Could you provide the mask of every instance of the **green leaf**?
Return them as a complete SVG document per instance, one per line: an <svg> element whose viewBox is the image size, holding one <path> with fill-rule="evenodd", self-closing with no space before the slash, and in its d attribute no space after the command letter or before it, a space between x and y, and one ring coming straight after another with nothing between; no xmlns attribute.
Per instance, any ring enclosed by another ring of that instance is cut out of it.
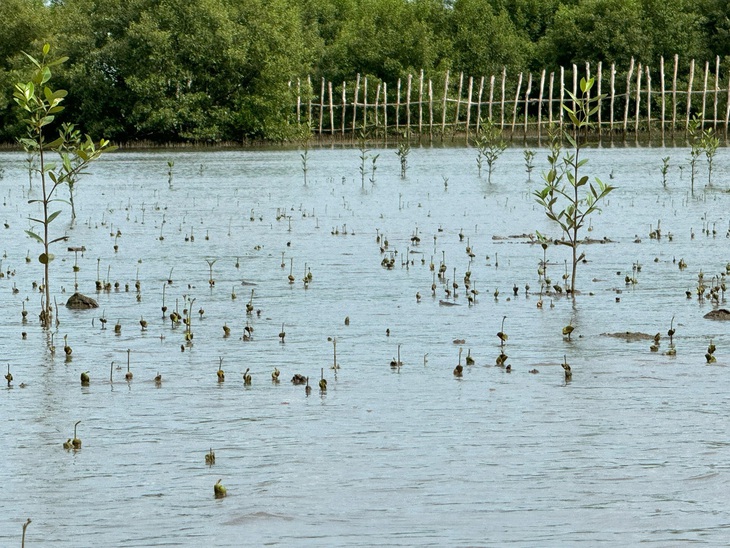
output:
<svg viewBox="0 0 730 548"><path fill-rule="evenodd" d="M66 241L70 238L67 236L63 236L58 238L57 238L50 241L49 244L49 245L60 241ZM52 261L53 257L51 254L51 259Z"/></svg>
<svg viewBox="0 0 730 548"><path fill-rule="evenodd" d="M47 223L50 224L61 212L61 210L58 210L48 216Z"/></svg>
<svg viewBox="0 0 730 548"><path fill-rule="evenodd" d="M27 234L38 241L42 244L44 243L42 238L37 234L29 230L25 230L26 234Z"/></svg>

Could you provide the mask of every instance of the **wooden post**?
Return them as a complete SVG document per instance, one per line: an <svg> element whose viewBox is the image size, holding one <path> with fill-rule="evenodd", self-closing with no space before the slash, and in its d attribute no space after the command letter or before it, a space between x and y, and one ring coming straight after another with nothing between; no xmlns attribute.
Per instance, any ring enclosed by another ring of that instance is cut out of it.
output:
<svg viewBox="0 0 730 548"><path fill-rule="evenodd" d="M565 92L564 67L560 66L560 84L559 107L559 126L562 131L563 125L564 98Z"/></svg>
<svg viewBox="0 0 730 548"><path fill-rule="evenodd" d="M577 67L574 63L572 66L573 86L572 90L573 96L577 97L578 93L578 72ZM571 100L572 108L574 112L577 106L575 101Z"/></svg>
<svg viewBox="0 0 730 548"><path fill-rule="evenodd" d="M611 69L610 88L611 92L610 107L610 121L609 130L612 134L614 127L614 117L615 95L615 80L616 72L615 63L611 63Z"/></svg>
<svg viewBox="0 0 730 548"><path fill-rule="evenodd" d="M538 110L537 127L538 141L541 137L542 117L542 109L544 88L546 72L543 68L541 75L539 97L538 106Z"/></svg>
<svg viewBox="0 0 730 548"><path fill-rule="evenodd" d="M628 124L628 120L630 101L630 89L631 79L633 75L634 67L635 60L632 56L630 63L629 71L627 75L626 86L625 108L624 115L623 132L625 137L627 132Z"/></svg>
<svg viewBox="0 0 730 548"><path fill-rule="evenodd" d="M466 141L468 144L471 115L471 110L473 91L473 77L469 76L468 91L467 108L466 119L466 131L465 133Z"/></svg>
<svg viewBox="0 0 730 548"><path fill-rule="evenodd" d="M678 64L678 56L676 53L674 56L673 80L672 97L673 108L672 111L672 133L674 133L676 129L677 111L677 86Z"/></svg>
<svg viewBox="0 0 730 548"><path fill-rule="evenodd" d="M495 76L491 74L490 81L490 90L489 94L488 113L488 119L492 121L493 113L493 102L494 98L493 91L494 93Z"/></svg>
<svg viewBox="0 0 730 548"><path fill-rule="evenodd" d="M664 140L665 130L665 118L666 120L665 111L666 106L665 91L665 80L664 59L662 55L660 58L660 80L661 92L660 96L661 102L661 129L662 141Z"/></svg>
<svg viewBox="0 0 730 548"><path fill-rule="evenodd" d="M713 130L717 130L718 105L719 83L720 60L719 56L716 56L715 76L714 93L713 123Z"/></svg>
<svg viewBox="0 0 730 548"><path fill-rule="evenodd" d="M320 100L319 117L319 129L318 133L321 135L323 131L324 106L325 96L325 79L324 76L321 80Z"/></svg>
<svg viewBox="0 0 730 548"><path fill-rule="evenodd" d="M406 106L407 110L406 119L406 123L407 127L406 131L409 138L411 134L411 105L410 105L412 85L412 74L408 74L407 89Z"/></svg>
<svg viewBox="0 0 730 548"><path fill-rule="evenodd" d="M728 134L728 128L730 120L730 79L728 82L726 105L725 123L724 132L725 139L727 142Z"/></svg>
<svg viewBox="0 0 730 548"><path fill-rule="evenodd" d="M503 66L502 76L501 93L501 116L500 129L504 130L504 117L505 103L506 81L506 66Z"/></svg>
<svg viewBox="0 0 730 548"><path fill-rule="evenodd" d="M333 94L333 90L332 81L328 82L329 99L329 103L330 117L329 115L330 123L330 132L333 136L335 132L334 121L334 113Z"/></svg>
<svg viewBox="0 0 730 548"><path fill-rule="evenodd" d="M297 104L296 109L297 123L301 125L301 79L297 77Z"/></svg>
<svg viewBox="0 0 730 548"><path fill-rule="evenodd" d="M598 129L599 137L602 133L602 109L603 105L602 86L602 62L599 62L597 69L597 93L599 98L598 103L598 109L597 113L598 123Z"/></svg>
<svg viewBox="0 0 730 548"><path fill-rule="evenodd" d="M423 112L423 95L424 75L424 71L422 68L420 72L419 87L419 112L418 116L419 132L419 138L422 134Z"/></svg>
<svg viewBox="0 0 730 548"><path fill-rule="evenodd" d="M707 88L709 72L709 61L706 61L705 66L703 84L702 100L701 119L701 129L704 130L705 121L706 105Z"/></svg>
<svg viewBox="0 0 730 548"><path fill-rule="evenodd" d="M690 71L688 87L687 96L687 105L685 127L685 132L687 132L689 127L691 108L691 97L693 88L693 84L695 68L695 61L693 58L690 63Z"/></svg>
<svg viewBox="0 0 730 548"><path fill-rule="evenodd" d="M345 134L346 118L346 109L347 105L346 100L346 83L347 82L343 81L342 88L342 109L341 130L341 134L343 138Z"/></svg>
<svg viewBox="0 0 730 548"><path fill-rule="evenodd" d="M374 106L374 115L375 131L377 135L379 123L379 115L378 111L379 107L380 91L382 86L381 82L378 82Z"/></svg>
<svg viewBox="0 0 730 548"><path fill-rule="evenodd" d="M518 81L513 109L513 114L511 128L511 134L515 133L514 132L516 121L516 117L517 109L522 82L523 76L523 72L519 72Z"/></svg>
<svg viewBox="0 0 730 548"><path fill-rule="evenodd" d="M646 66L645 69L646 73L647 89L647 129L649 137L651 137L651 76L649 66Z"/></svg>
<svg viewBox="0 0 730 548"><path fill-rule="evenodd" d="M442 142L444 137L446 125L447 111L447 103L448 93L449 79L450 73L448 70L445 75L444 88L442 108L442 121L441 136Z"/></svg>
<svg viewBox="0 0 730 548"><path fill-rule="evenodd" d="M432 141L433 139L433 124L434 120L433 99L433 88L431 79L429 79L428 84L429 106L429 140Z"/></svg>
<svg viewBox="0 0 730 548"><path fill-rule="evenodd" d="M399 113L401 101L401 79L399 78L397 82L397 98L395 114L396 122L396 133L400 136L400 117Z"/></svg>
<svg viewBox="0 0 730 548"><path fill-rule="evenodd" d="M549 91L548 114L548 124L551 128L553 124L553 104L554 100L553 97L554 83L554 79L555 73L551 71L549 82Z"/></svg>
<svg viewBox="0 0 730 548"><path fill-rule="evenodd" d="M455 134L458 130L459 117L461 100L463 87L463 72L460 73L457 101L455 112L454 126L454 130L452 134L452 141Z"/></svg>
<svg viewBox="0 0 730 548"><path fill-rule="evenodd" d="M311 76L308 76L307 80L308 110L308 124L312 125L312 104L313 88L311 80Z"/></svg>
<svg viewBox="0 0 730 548"><path fill-rule="evenodd" d="M484 86L485 78L486 77L482 76L480 81L480 85L478 95L477 117L476 126L476 132L478 133L480 129L481 119L481 112L483 92Z"/></svg>
<svg viewBox="0 0 730 548"><path fill-rule="evenodd" d="M532 82L532 76L531 71L528 75L528 82L526 91L525 95L524 116L524 121L523 138L527 137L528 120L529 104L529 97L531 92Z"/></svg>
<svg viewBox="0 0 730 548"><path fill-rule="evenodd" d="M586 61L585 66L585 73L586 71L585 78L587 80L589 80L591 75L590 67L590 63ZM587 98L589 101L591 96L589 90L587 94ZM587 121L590 121L590 113L587 118ZM580 90L577 91L580 92ZM576 77L577 79L577 74Z"/></svg>
<svg viewBox="0 0 730 548"><path fill-rule="evenodd" d="M387 109L388 105L387 101L388 99L387 92L387 82L383 82L383 108L384 130L384 136L387 143L388 129L388 118Z"/></svg>
<svg viewBox="0 0 730 548"><path fill-rule="evenodd" d="M362 125L363 131L367 133L367 95L368 81L367 76L364 77L363 92L363 106Z"/></svg>
<svg viewBox="0 0 730 548"><path fill-rule="evenodd" d="M359 93L360 85L360 81L361 77L359 73L356 76L356 83L355 87L353 103L352 104L353 108L352 129L352 138L354 139L356 135L357 108Z"/></svg>
<svg viewBox="0 0 730 548"><path fill-rule="evenodd" d="M639 63L637 69L636 91L635 116L635 124L634 128L635 134L635 138L638 137L638 133L640 116L640 99L641 87L642 69L642 65L643 64Z"/></svg>

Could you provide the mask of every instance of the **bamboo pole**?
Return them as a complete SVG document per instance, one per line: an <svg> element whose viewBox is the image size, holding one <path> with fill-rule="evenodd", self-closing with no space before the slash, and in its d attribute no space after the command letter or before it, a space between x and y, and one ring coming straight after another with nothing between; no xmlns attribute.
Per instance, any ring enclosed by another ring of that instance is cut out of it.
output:
<svg viewBox="0 0 730 548"><path fill-rule="evenodd" d="M519 72L518 81L513 108L513 114L511 128L511 136L514 132L516 121L516 117L517 109L519 98L522 82L523 76L523 72Z"/></svg>
<svg viewBox="0 0 730 548"><path fill-rule="evenodd" d="M610 120L609 130L612 134L614 127L614 123L615 91L615 80L616 72L615 63L612 63L611 66L610 91L611 89L610 110Z"/></svg>
<svg viewBox="0 0 730 548"><path fill-rule="evenodd" d="M647 91L647 129L649 137L651 138L651 129L652 131L651 122L651 95L652 91L651 86L651 76L648 64L645 68L646 73Z"/></svg>
<svg viewBox="0 0 730 548"><path fill-rule="evenodd" d="M330 132L333 136L335 132L334 121L334 115L333 92L333 88L331 80L328 84L329 97L330 123Z"/></svg>
<svg viewBox="0 0 730 548"><path fill-rule="evenodd" d="M544 88L546 72L544 68L541 73L540 87L538 105L537 131L538 137L538 141L541 137L542 117L542 109Z"/></svg>
<svg viewBox="0 0 730 548"><path fill-rule="evenodd" d="M532 84L532 76L531 71L528 75L528 82L526 91L525 95L524 116L524 122L523 137L526 138L527 136L528 121L529 103L529 97L531 92Z"/></svg>
<svg viewBox="0 0 730 548"><path fill-rule="evenodd" d="M374 119L376 135L378 130L379 124L379 105L380 93L382 85L381 82L378 82L375 99L374 108Z"/></svg>
<svg viewBox="0 0 730 548"><path fill-rule="evenodd" d="M480 81L480 85L478 95L477 115L476 128L476 132L478 133L480 129L481 119L481 115L482 101L485 79L483 75Z"/></svg>
<svg viewBox="0 0 730 548"><path fill-rule="evenodd" d="M660 58L660 82L661 92L660 96L661 104L661 129L662 141L664 140L665 130L665 120L666 116L665 111L666 106L665 91L665 75L664 58L662 55Z"/></svg>
<svg viewBox="0 0 730 548"><path fill-rule="evenodd" d="M321 136L323 132L324 104L325 96L325 78L322 78L321 81L320 99L319 112L319 128L318 132Z"/></svg>
<svg viewBox="0 0 730 548"><path fill-rule="evenodd" d="M434 110L433 107L433 88L432 81L433 80L429 79L428 84L429 106L429 139L432 143L433 137Z"/></svg>
<svg viewBox="0 0 730 548"><path fill-rule="evenodd" d="M471 111L473 91L473 77L469 76L468 89L467 109L466 118L466 130L465 134L466 140L468 143L471 117Z"/></svg>
<svg viewBox="0 0 730 548"><path fill-rule="evenodd" d="M559 126L562 131L563 125L564 98L565 90L564 67L560 66L560 83L559 106Z"/></svg>
<svg viewBox="0 0 730 548"><path fill-rule="evenodd" d="M311 76L307 77L308 112L308 116L307 120L310 125L312 124L312 102L313 88L311 80Z"/></svg>
<svg viewBox="0 0 730 548"><path fill-rule="evenodd" d="M640 100L641 90L642 68L642 64L638 62L636 85L635 122L634 128L635 136L636 138L638 135L639 124L640 118Z"/></svg>
<svg viewBox="0 0 730 548"><path fill-rule="evenodd" d="M491 74L490 81L489 101L488 106L488 119L491 121L493 117L493 106L494 96L493 91L494 93L495 76Z"/></svg>
<svg viewBox="0 0 730 548"><path fill-rule="evenodd" d="M551 71L549 82L549 91L548 114L548 123L549 127L553 127L553 104L554 100L553 97L554 85L554 81L555 73Z"/></svg>
<svg viewBox="0 0 730 548"><path fill-rule="evenodd" d="M361 77L359 73L356 76L356 83L354 92L354 96L352 106L353 106L352 113L353 111L352 122L352 136L354 139L356 134L357 112L357 107L359 94L360 84Z"/></svg>
<svg viewBox="0 0 730 548"><path fill-rule="evenodd" d="M726 104L725 124L724 131L724 135L726 142L728 137L728 128L730 120L730 78L728 84Z"/></svg>
<svg viewBox="0 0 730 548"><path fill-rule="evenodd" d="M451 72L447 71L445 76L442 109L442 117L441 140L443 140L445 133L447 113L447 106L448 90L450 73Z"/></svg>
<svg viewBox="0 0 730 548"><path fill-rule="evenodd" d="M341 130L341 134L344 139L345 134L346 118L346 109L347 105L346 100L346 83L347 82L343 81L342 88L342 109Z"/></svg>
<svg viewBox="0 0 730 548"><path fill-rule="evenodd" d="M505 104L506 82L506 66L503 66L502 76L501 93L501 116L500 129L504 130L504 116Z"/></svg>
<svg viewBox="0 0 730 548"><path fill-rule="evenodd" d="M301 79L297 77L297 104L296 109L297 123L301 125Z"/></svg>
<svg viewBox="0 0 730 548"><path fill-rule="evenodd" d="M695 61L693 58L690 63L690 70L688 87L687 96L687 105L685 127L685 132L689 131L688 130L690 120L691 108L691 98L692 93L694 76L695 68Z"/></svg>
<svg viewBox="0 0 730 548"><path fill-rule="evenodd" d="M367 99L368 83L368 79L365 75L363 86L363 105L362 124L363 132L367 132L367 126L368 122L367 117Z"/></svg>
<svg viewBox="0 0 730 548"><path fill-rule="evenodd" d="M674 56L673 78L672 97L673 108L672 109L672 133L674 133L676 129L677 113L677 86L678 64L679 63L677 53Z"/></svg>
<svg viewBox="0 0 730 548"><path fill-rule="evenodd" d="M602 83L602 62L599 61L597 69L597 84L598 108L597 112L598 124L598 129L599 137L602 133L602 110L603 106Z"/></svg>
<svg viewBox="0 0 730 548"><path fill-rule="evenodd" d="M627 75L626 84L625 108L624 115L623 130L624 136L626 135L628 126L628 120L630 101L630 91L631 79L633 75L635 59L632 57L630 62L629 71Z"/></svg>
<svg viewBox="0 0 730 548"><path fill-rule="evenodd" d="M591 74L590 67L590 63L586 61L585 66L585 79L589 81ZM587 93L587 98L589 101L591 96L590 93L590 89ZM587 118L587 121L590 121L590 113ZM577 79L577 74L576 77Z"/></svg>
<svg viewBox="0 0 730 548"><path fill-rule="evenodd" d="M574 63L572 66L573 85L572 92L574 97L577 97L578 93L578 72L577 67ZM575 100L571 99L571 107L574 112L577 106Z"/></svg>
<svg viewBox="0 0 730 548"><path fill-rule="evenodd" d="M387 82L383 82L383 108L384 130L384 136L387 143L388 129L388 116L387 109L388 105L387 100L388 100L387 89Z"/></svg>
<svg viewBox="0 0 730 548"><path fill-rule="evenodd" d="M703 82L702 102L701 117L701 127L703 131L704 129L706 113L706 106L707 88L709 72L709 61L705 61L705 66Z"/></svg>
<svg viewBox="0 0 730 548"><path fill-rule="evenodd" d="M410 100L411 102L412 79L412 74L408 74L407 89L406 106L407 110L406 117L406 122L407 127L406 131L409 138L411 134L411 107Z"/></svg>
<svg viewBox="0 0 730 548"><path fill-rule="evenodd" d="M716 58L715 72L714 95L713 120L713 130L717 130L718 105L719 83L720 61L719 54Z"/></svg>
<svg viewBox="0 0 730 548"><path fill-rule="evenodd" d="M424 71L422 68L420 72L419 87L419 105L418 116L419 138L422 134L423 114L423 98L424 76Z"/></svg>
<svg viewBox="0 0 730 548"><path fill-rule="evenodd" d="M399 112L401 103L401 79L399 78L397 82L397 98L395 114L396 122L396 132L399 136L400 132L400 116Z"/></svg>
<svg viewBox="0 0 730 548"><path fill-rule="evenodd" d="M458 126L460 111L461 100L463 87L463 72L461 72L459 79L458 93L456 105L454 123L452 135L452 141L455 134L458 130Z"/></svg>

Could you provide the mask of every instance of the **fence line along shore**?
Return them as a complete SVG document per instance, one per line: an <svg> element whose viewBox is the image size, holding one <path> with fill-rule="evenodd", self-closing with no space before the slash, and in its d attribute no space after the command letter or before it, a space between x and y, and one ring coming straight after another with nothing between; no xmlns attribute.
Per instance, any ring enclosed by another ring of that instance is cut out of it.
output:
<svg viewBox="0 0 730 548"><path fill-rule="evenodd" d="M574 107L568 91L578 96L580 78L594 76L596 94L601 96L593 122L596 133L601 137L626 139L630 135L652 139L686 135L692 118L696 116L702 129L712 128L727 143L730 115L730 78L720 79L720 57L715 58L714 67L708 60L699 71L693 58L689 63L688 70L680 74L680 57L674 54L673 63L666 63L661 57L658 71L631 60L626 72L618 73L614 62L606 72L601 62L592 74L590 62L580 72L576 63L568 70L561 66L558 72L522 73L509 78L505 68L500 75L473 77L461 73L456 76L447 71L436 80L424 78L424 70L397 81L394 88L386 82L358 74L354 84L345 82L335 86L332 81L321 80L317 97L311 78L289 83L296 96L296 119L299 124L309 124L315 137L355 138L361 132L371 138L385 138L395 135L431 141L463 136L469 141L470 135L478 133L484 120L490 119L511 139L543 137L550 125L562 126L567 119L562 106Z"/></svg>

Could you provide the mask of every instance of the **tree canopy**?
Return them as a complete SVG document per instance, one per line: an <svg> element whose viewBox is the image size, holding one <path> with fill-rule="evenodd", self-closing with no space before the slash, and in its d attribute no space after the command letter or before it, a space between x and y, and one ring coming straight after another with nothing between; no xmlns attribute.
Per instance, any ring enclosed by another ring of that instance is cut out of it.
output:
<svg viewBox="0 0 730 548"><path fill-rule="evenodd" d="M0 93L1 140L14 141L23 129L12 103L12 83L22 76L23 52L34 53L46 41L70 59L57 76L70 95L64 119L77 123L86 133L104 135L118 141L189 142L242 141L252 139L286 140L295 137L300 129L292 115L297 82L318 82L322 77L337 84L361 74L390 83L422 69L429 75L460 72L477 77L501 73L504 66L509 73L601 61L626 66L632 57L645 65L658 66L660 56L668 58L676 54L702 62L730 55L730 24L727 16L728 0L430 0L52 0L2 0L0 12L6 31L0 37Z"/></svg>

